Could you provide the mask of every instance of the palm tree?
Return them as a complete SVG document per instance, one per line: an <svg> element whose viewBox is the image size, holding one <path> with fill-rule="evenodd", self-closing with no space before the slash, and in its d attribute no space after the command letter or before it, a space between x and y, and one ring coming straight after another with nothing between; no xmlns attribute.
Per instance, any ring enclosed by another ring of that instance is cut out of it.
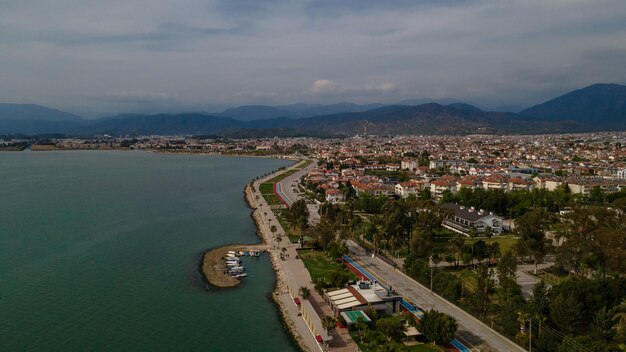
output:
<svg viewBox="0 0 626 352"><path fill-rule="evenodd" d="M327 333L336 326L336 320L334 317L326 315L322 319L322 326L326 331Z"/></svg>
<svg viewBox="0 0 626 352"><path fill-rule="evenodd" d="M302 298L304 299L308 299L310 295L310 291L308 287L302 286L301 288L300 286L299 292Z"/></svg>
<svg viewBox="0 0 626 352"><path fill-rule="evenodd" d="M626 340L626 298L622 299L621 303L616 307L615 308L616 314L615 312L614 318L617 320L615 328L618 333L620 337Z"/></svg>

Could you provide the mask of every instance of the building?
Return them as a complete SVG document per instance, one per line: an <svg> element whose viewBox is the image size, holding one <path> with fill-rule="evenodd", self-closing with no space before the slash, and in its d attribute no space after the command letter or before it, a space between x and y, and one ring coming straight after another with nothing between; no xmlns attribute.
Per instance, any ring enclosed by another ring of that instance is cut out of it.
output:
<svg viewBox="0 0 626 352"><path fill-rule="evenodd" d="M426 189L430 186L428 182L424 181L411 180L407 182L402 182L395 185L395 194L402 198L406 198L411 195L416 195L414 196L419 197L422 191Z"/></svg>
<svg viewBox="0 0 626 352"><path fill-rule="evenodd" d="M343 193L338 189L329 189L325 191L325 197L326 201L333 203L337 203L342 202L346 199Z"/></svg>
<svg viewBox="0 0 626 352"><path fill-rule="evenodd" d="M442 223L443 227L447 228L453 231L468 236L471 228L475 228L478 235L479 234L484 233L487 228L491 228L493 234L500 234L502 231L503 218L491 212L487 212L482 209L478 210L473 207L467 207L456 204L448 203L441 205L442 208L450 210L451 214Z"/></svg>
<svg viewBox="0 0 626 352"><path fill-rule="evenodd" d="M445 179L444 178L435 180L430 183L430 190L432 198L436 200L441 200L444 192L449 191L453 193L456 191L456 182Z"/></svg>
<svg viewBox="0 0 626 352"><path fill-rule="evenodd" d="M375 309L379 312L383 312L389 314L397 312L399 308L399 303L402 297L394 294L389 290L386 289L376 282L371 282L361 281L354 285L350 285L345 288L333 291L329 291L324 294L325 299L335 314L339 314L342 312L358 310Z"/></svg>

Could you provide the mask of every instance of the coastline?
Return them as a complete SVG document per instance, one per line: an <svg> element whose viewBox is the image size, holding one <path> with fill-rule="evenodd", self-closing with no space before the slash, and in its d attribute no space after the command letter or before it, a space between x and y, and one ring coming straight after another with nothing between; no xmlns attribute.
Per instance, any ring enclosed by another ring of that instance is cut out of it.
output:
<svg viewBox="0 0 626 352"><path fill-rule="evenodd" d="M281 267L278 251L274 251L270 250L270 246L272 235L269 230L262 226L262 219L261 214L257 206L250 184L246 184L244 191L244 199L251 211L251 216L256 228L256 232L261 242L260 244L243 245L229 245L212 249L206 252L203 256L201 268L206 281L212 285L221 288L235 287L241 281L229 277L227 278L236 281L224 280L210 278L207 275L215 265L215 260L219 261L229 250L248 249L255 247L261 249L267 249L266 252L269 256L270 262L276 277L273 291L269 294L270 298L276 306L283 326L294 342L298 350L303 351L307 351L306 345L300 335L294 322L290 317L288 309L280 299L280 295L285 294L288 290L284 272ZM269 176L271 178L290 169L292 167L299 164L300 159L296 159L298 161L290 166L285 170L280 170ZM223 285L226 286L215 285L212 280ZM220 276L226 277L223 272L219 272Z"/></svg>

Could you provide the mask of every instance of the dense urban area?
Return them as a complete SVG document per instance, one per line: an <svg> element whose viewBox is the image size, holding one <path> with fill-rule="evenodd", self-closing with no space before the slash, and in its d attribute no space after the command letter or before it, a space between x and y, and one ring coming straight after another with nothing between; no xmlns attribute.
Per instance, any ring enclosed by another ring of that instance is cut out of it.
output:
<svg viewBox="0 0 626 352"><path fill-rule="evenodd" d="M364 351L504 350L501 344L479 329L495 330L498 338L515 342L521 348L534 351L625 351L626 338L626 133L619 132L582 134L361 137L341 139L288 138L260 139L225 139L214 137L164 137L160 136L77 138L8 138L0 141L0 149L41 151L75 149L110 149L295 158L303 160L299 167L287 169L277 176L263 175L252 184L279 223L269 223L277 246L292 245L310 273L312 290L303 285L293 296L299 300L311 300L327 334L313 334L322 347L337 350L355 344ZM446 306L413 298L401 288L400 280L442 298ZM467 325L475 317L481 329Z"/></svg>

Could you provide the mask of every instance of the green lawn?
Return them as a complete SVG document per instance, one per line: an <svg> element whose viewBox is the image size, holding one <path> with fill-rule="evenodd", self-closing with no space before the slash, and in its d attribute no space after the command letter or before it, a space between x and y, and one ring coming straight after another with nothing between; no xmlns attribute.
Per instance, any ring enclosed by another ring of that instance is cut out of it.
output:
<svg viewBox="0 0 626 352"><path fill-rule="evenodd" d="M341 263L336 262L329 257L324 251L304 250L300 250L298 253L310 274L313 281L319 278L325 277L329 277L330 273L340 270L346 267ZM356 276L350 272L354 276L353 280L357 280Z"/></svg>
<svg viewBox="0 0 626 352"><path fill-rule="evenodd" d="M259 185L259 190L261 194L273 194L273 184L271 183L263 183Z"/></svg>
<svg viewBox="0 0 626 352"><path fill-rule="evenodd" d="M268 205L280 205L283 203L273 194L263 194L263 196L266 201Z"/></svg>
<svg viewBox="0 0 626 352"><path fill-rule="evenodd" d="M414 352L437 352L446 351L442 348L438 347L431 344L417 344L419 345L407 346L402 345L401 351ZM366 346L366 343L361 343L361 339L358 335L356 331L349 331L352 338L359 347L359 350L365 352L374 352L379 350L377 349L371 349ZM365 339L364 342L368 342Z"/></svg>
<svg viewBox="0 0 626 352"><path fill-rule="evenodd" d="M267 181L266 182L270 183L274 183L278 182L291 175L292 175L300 170L297 169L292 169L278 175Z"/></svg>

